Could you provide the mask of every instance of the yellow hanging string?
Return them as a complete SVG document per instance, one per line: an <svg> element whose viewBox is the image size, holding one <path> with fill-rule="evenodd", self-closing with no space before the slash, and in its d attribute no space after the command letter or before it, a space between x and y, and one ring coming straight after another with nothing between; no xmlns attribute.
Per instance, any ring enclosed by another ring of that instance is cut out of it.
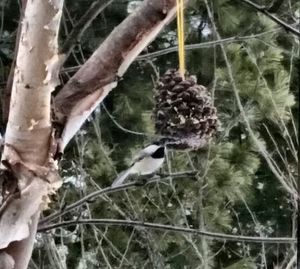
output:
<svg viewBox="0 0 300 269"><path fill-rule="evenodd" d="M185 58L184 39L184 0L176 0L177 6L177 26L178 44L179 64L179 71L183 79L184 79L185 69Z"/></svg>

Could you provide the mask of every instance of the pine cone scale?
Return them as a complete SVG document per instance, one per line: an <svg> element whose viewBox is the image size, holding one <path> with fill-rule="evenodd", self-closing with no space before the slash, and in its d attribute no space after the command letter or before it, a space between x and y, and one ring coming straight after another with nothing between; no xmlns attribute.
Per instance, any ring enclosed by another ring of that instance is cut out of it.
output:
<svg viewBox="0 0 300 269"><path fill-rule="evenodd" d="M195 149L200 148L206 145L211 137L217 131L217 110L212 104L212 102L210 94L204 86L197 84L195 77L189 76L184 81L177 70L171 69L166 72L159 80L156 86L155 91L154 98L156 102L153 113L154 115L156 132L164 136L171 136L176 142L172 146L173 148L182 149Z"/></svg>

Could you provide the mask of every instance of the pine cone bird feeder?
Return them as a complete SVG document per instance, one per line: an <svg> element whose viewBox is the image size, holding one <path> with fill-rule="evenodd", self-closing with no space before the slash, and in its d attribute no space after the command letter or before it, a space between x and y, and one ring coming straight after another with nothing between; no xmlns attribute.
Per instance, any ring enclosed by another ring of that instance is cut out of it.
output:
<svg viewBox="0 0 300 269"><path fill-rule="evenodd" d="M179 72L175 69L171 69L166 72L159 80L154 90L155 107L154 110L155 128L157 133L165 137L170 138L173 142L169 144L169 147L176 149L190 149L194 150L205 146L216 131L217 127L217 110L212 104L212 102L210 94L204 86L198 85L195 76L187 76L185 80L183 80Z"/></svg>

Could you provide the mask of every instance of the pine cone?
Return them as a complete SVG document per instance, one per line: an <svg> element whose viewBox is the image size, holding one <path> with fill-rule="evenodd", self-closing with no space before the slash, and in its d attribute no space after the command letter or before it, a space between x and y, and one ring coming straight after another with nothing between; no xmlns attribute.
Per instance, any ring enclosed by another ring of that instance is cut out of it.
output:
<svg viewBox="0 0 300 269"><path fill-rule="evenodd" d="M212 106L211 98L210 94L204 86L198 85L195 76L188 76L184 81L177 70L171 69L166 72L159 80L154 90L154 98L156 103L154 110L155 128L157 133L167 137L171 137L175 142L171 144L171 147L178 149L197 149L206 145L212 135L216 132L217 126L217 121L216 108Z"/></svg>

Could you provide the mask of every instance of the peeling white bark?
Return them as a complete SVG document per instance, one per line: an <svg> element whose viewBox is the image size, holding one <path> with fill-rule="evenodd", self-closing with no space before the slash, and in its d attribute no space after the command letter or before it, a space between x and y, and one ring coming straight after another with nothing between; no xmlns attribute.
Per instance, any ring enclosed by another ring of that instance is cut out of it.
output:
<svg viewBox="0 0 300 269"><path fill-rule="evenodd" d="M57 55L57 40L63 0L29 0L25 12L22 28L11 99L9 120L5 141L6 145L2 158L10 165L10 169L18 180L18 184L20 191L20 197L12 195L6 204L4 210L0 206L0 265L6 264L2 269L23 269L27 268L33 246L37 223L41 207L48 204L48 194L60 187L56 169L49 158L51 138L50 104L51 94L58 82L58 73L64 55ZM56 115L64 127L62 135L62 149L66 146L90 114L117 84L116 78L123 75L136 57L157 35L165 25L169 23L176 13L175 0L146 0L140 9L130 16L116 28L79 71L74 76L55 98L58 110Z"/></svg>
<svg viewBox="0 0 300 269"><path fill-rule="evenodd" d="M70 116L66 124L62 134L61 141L60 149L63 150L68 143L81 127L86 120L89 116L103 100L107 96L111 90L117 86L117 82L113 82L105 86L101 89L89 95L83 99L77 105L71 112Z"/></svg>
<svg viewBox="0 0 300 269"><path fill-rule="evenodd" d="M4 266L3 269L11 268L7 262L10 256L13 260L15 269L26 269L31 255L38 218L42 206L47 203L48 195L56 186L51 185L58 180L56 172L52 166L49 157L51 134L51 93L58 82L57 77L60 59L57 54L58 48L57 42L59 25L62 12L63 0L40 0L38 1L28 1L22 23L22 28L12 90L9 117L5 138L5 145L2 160L9 164L9 171L17 180L18 195L9 192L9 198L0 206L0 265Z"/></svg>
<svg viewBox="0 0 300 269"><path fill-rule="evenodd" d="M17 148L22 159L30 160L36 163L43 164L47 156L48 150L49 138L51 130L50 111L51 92L54 88L53 87L57 82L53 73L53 63L57 53L57 31L61 14L61 8L62 0L58 6L58 1L29 1L26 8L22 26L19 49L16 64L15 73L10 106L9 120L6 132L6 142Z"/></svg>
<svg viewBox="0 0 300 269"><path fill-rule="evenodd" d="M88 117L97 106L117 84L116 77L122 77L130 65L141 52L159 33L172 19L176 13L176 0L167 0L163 1L157 0L146 0L142 6L122 22L109 36L93 54L89 59L58 94L55 99L55 103L57 110L57 117L61 119L65 116L64 128L62 134L62 142L59 149L63 150Z"/></svg>
<svg viewBox="0 0 300 269"><path fill-rule="evenodd" d="M0 252L0 261L1 261L0 265L0 269L13 269L15 264L14 259L8 254L4 252Z"/></svg>
<svg viewBox="0 0 300 269"><path fill-rule="evenodd" d="M142 50L150 44L160 32L172 19L175 16L176 12L176 6L174 6L166 15L165 19L156 24L153 28L144 33L141 39L126 55L123 62L120 66L118 70L118 75L121 77L127 70L131 64L142 51Z"/></svg>

